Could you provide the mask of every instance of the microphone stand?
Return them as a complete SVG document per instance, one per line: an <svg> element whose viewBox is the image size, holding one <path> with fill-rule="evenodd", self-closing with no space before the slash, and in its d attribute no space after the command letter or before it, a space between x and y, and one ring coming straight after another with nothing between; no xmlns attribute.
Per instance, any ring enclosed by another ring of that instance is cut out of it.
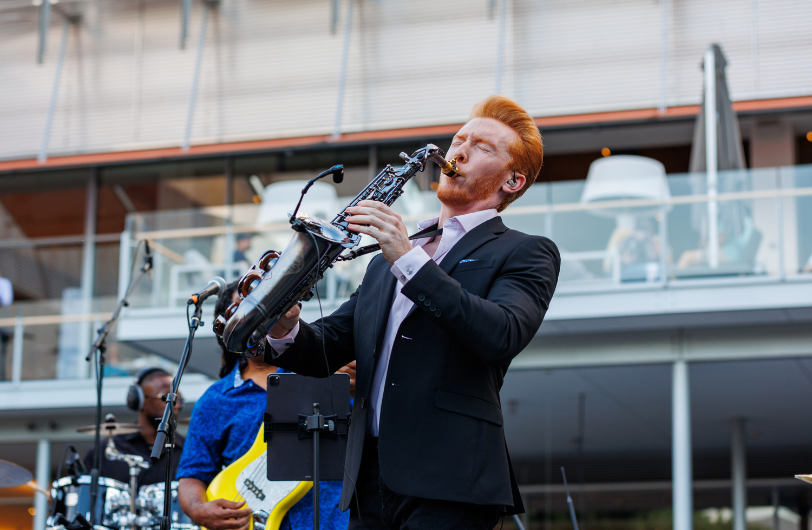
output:
<svg viewBox="0 0 812 530"><path fill-rule="evenodd" d="M199 299L194 305L194 312L189 322L189 333L180 362L172 382L171 391L165 396L166 404L162 419L159 425L153 449L150 457L153 463L157 463L160 458L165 447L168 451L166 469L165 473L164 506L160 524L160 530L171 530L172 476L172 470L175 441L175 434L176 420L174 416L174 407L178 399L178 392L181 379L192 353L192 346L194 337L199 326L203 324L201 318L203 299Z"/></svg>
<svg viewBox="0 0 812 530"><path fill-rule="evenodd" d="M91 527L96 524L95 517L95 510L98 494L98 482L100 474L101 458L101 446L100 435L102 420L102 388L103 384L106 344L106 339L124 307L128 305L128 299L141 280L153 269L153 261L148 242L145 240L145 250L144 263L135 279L131 282L124 296L119 302L110 318L102 328L98 330L98 336L85 359L88 363L93 356L97 354L96 379L96 405L94 447L94 461L91 473L90 496L90 523Z"/></svg>

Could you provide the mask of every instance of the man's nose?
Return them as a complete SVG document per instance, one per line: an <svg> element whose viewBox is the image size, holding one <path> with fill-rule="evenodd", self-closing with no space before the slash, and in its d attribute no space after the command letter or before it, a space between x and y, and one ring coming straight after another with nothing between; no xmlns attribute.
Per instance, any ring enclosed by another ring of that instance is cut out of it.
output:
<svg viewBox="0 0 812 530"><path fill-rule="evenodd" d="M458 147L454 154L454 156L458 163L464 163L467 159L467 153L468 147L467 143L464 143Z"/></svg>

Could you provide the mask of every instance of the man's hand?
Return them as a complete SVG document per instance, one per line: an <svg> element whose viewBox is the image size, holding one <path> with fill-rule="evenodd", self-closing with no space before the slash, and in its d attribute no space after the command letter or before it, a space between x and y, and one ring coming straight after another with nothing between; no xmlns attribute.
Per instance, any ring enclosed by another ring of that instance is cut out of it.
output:
<svg viewBox="0 0 812 530"><path fill-rule="evenodd" d="M350 377L351 386L350 387L350 395L353 399L355 394L356 374L356 361L353 361L348 364L338 369L336 373L347 373Z"/></svg>
<svg viewBox="0 0 812 530"><path fill-rule="evenodd" d="M206 502L206 484L199 480L190 478L181 478L178 491L180 503L183 510L192 520L196 524L211 530L248 530L251 510L247 508L241 509L246 502L236 502L220 499Z"/></svg>
<svg viewBox="0 0 812 530"><path fill-rule="evenodd" d="M299 319L301 307L298 303L290 309L271 329L269 333L270 336L275 339L282 338L290 332L295 326Z"/></svg>
<svg viewBox="0 0 812 530"><path fill-rule="evenodd" d="M223 499L216 499L211 501L195 505L189 515L195 524L206 528L209 530L247 530L249 526L249 519L251 512L250 508L240 509L246 504L245 501L239 502L230 501Z"/></svg>
<svg viewBox="0 0 812 530"><path fill-rule="evenodd" d="M346 218L348 222L348 228L355 232L368 235L376 239L380 246L385 259L392 265L396 261L412 249L412 245L408 238L408 233L401 217L385 204L377 201L364 200L359 202L357 207L349 207L345 210L352 215Z"/></svg>

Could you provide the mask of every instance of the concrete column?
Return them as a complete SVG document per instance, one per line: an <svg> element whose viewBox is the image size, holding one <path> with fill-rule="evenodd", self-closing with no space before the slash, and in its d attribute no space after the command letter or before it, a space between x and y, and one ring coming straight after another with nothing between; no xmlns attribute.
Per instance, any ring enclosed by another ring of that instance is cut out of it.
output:
<svg viewBox="0 0 812 530"><path fill-rule="evenodd" d="M38 485L45 490L50 490L50 484L51 480L50 473L51 469L50 460L50 441L47 439L40 439L38 444L36 468L36 480ZM34 505L35 511L33 530L45 530L48 513L48 497L44 494L40 492L35 492L35 501Z"/></svg>
<svg viewBox="0 0 812 530"><path fill-rule="evenodd" d="M733 512L733 530L746 530L746 509L747 505L746 494L746 460L745 433L746 423L744 418L734 418L732 425L731 454L732 508Z"/></svg>
<svg viewBox="0 0 812 530"><path fill-rule="evenodd" d="M672 480L673 530L692 530L692 516L693 512L692 493L692 455L690 409L690 394L688 365L682 358L674 362L672 369Z"/></svg>

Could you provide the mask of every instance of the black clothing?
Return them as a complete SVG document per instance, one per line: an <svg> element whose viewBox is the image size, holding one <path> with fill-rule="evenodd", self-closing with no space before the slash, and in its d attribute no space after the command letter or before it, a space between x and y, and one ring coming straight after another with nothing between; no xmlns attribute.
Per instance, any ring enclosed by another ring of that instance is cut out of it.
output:
<svg viewBox="0 0 812 530"><path fill-rule="evenodd" d="M400 495L473 504L504 506L506 516L524 511L510 463L504 435L499 392L510 362L529 344L538 331L556 287L560 264L559 251L551 240L507 229L498 216L472 229L453 246L439 265L430 260L403 286L402 293L415 303L400 327L392 347L380 413L379 432L379 472L388 489ZM294 343L278 358L268 354L267 362L301 374L324 377L353 360L357 360L356 390L347 448L346 471L340 508L347 510L362 463L376 353L380 351L397 281L381 254L369 264L363 283L346 303L329 316L312 324L302 322ZM323 338L329 365L324 367Z"/></svg>
<svg viewBox="0 0 812 530"><path fill-rule="evenodd" d="M357 484L358 503L354 497L350 504L350 518L348 530L381 530L422 528L436 530L453 529L492 530L495 526L501 511L498 507L429 499L399 495L388 488L380 476L378 456L377 438L367 437Z"/></svg>
<svg viewBox="0 0 812 530"><path fill-rule="evenodd" d="M118 451L124 454L132 454L142 456L147 463L151 463L150 456L152 448L140 433L133 433L124 435L114 436L113 441ZM103 436L101 441L102 455L100 462L100 476L111 478L129 485L129 468L124 462L108 460L104 455L104 451L107 441ZM149 468L140 472L138 479L138 486L165 482L165 475L168 453L165 449L160 460ZM173 460L172 480L175 480L176 473L182 452L184 438L176 433ZM91 448L83 460L89 474L94 465L94 449Z"/></svg>

